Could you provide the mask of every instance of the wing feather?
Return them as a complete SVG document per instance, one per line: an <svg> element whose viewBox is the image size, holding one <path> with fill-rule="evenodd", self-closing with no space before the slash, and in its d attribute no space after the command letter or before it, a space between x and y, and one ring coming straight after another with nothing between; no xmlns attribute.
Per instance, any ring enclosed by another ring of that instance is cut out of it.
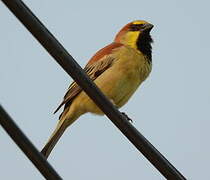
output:
<svg viewBox="0 0 210 180"><path fill-rule="evenodd" d="M111 53L113 50L123 45L119 43L112 43L99 51L93 56L85 67L84 70L91 80L93 80L93 81L98 77L105 71L112 66L112 65L115 60ZM65 103L65 105L64 109L70 105L75 97L82 91L82 88L74 81L69 87L61 103L55 111L54 113L56 113Z"/></svg>

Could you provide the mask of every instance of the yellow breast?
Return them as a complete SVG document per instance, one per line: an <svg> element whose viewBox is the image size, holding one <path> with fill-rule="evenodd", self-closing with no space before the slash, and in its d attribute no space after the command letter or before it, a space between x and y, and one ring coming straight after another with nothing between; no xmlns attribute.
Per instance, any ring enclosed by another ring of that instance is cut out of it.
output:
<svg viewBox="0 0 210 180"><path fill-rule="evenodd" d="M104 78L103 83L105 79L109 79L109 84L103 85L102 85L96 81L96 83L107 96L114 101L115 104L119 107L123 106L129 99L133 94L142 82L147 78L151 71L152 66L151 65L148 61L145 56L144 56L138 51L128 46L125 46L119 50L114 53L115 58L117 59L114 64L101 78Z"/></svg>

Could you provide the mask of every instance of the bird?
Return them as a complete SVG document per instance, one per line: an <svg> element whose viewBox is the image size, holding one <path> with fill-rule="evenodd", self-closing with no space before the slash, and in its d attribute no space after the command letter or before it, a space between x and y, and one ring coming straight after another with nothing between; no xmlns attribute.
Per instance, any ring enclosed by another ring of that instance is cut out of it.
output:
<svg viewBox="0 0 210 180"><path fill-rule="evenodd" d="M118 108L123 107L141 84L149 75L152 69L152 46L153 40L150 33L154 25L144 20L135 20L125 25L116 35L113 42L96 52L88 62L84 69L86 73L90 78L113 104ZM69 87L62 101L54 113L55 113L64 105L64 109L60 116L56 127L43 149L40 152L47 158L58 141L66 129L82 115L86 113L91 113L99 115L103 115L103 113L75 81Z"/></svg>

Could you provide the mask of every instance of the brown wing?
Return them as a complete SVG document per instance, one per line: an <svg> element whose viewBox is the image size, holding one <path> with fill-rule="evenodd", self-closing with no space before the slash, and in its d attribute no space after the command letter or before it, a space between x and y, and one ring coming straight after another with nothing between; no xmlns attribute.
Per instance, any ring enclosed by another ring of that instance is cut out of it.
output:
<svg viewBox="0 0 210 180"><path fill-rule="evenodd" d="M123 45L119 44L120 43L112 43L99 51L94 55L85 67L84 69L87 74L93 82L97 77L98 77L106 70L111 66L112 66L113 62L116 59L112 56L111 51ZM65 103L65 105L64 109L70 105L71 105L72 101L82 90L82 88L75 82L73 82L69 87L66 93L62 102L55 111L54 113L56 113Z"/></svg>

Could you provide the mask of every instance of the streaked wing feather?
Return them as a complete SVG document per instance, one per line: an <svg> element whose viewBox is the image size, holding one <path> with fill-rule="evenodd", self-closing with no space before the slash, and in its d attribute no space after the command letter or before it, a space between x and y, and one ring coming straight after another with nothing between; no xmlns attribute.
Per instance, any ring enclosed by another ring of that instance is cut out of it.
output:
<svg viewBox="0 0 210 180"><path fill-rule="evenodd" d="M88 63L85 67L84 69L87 74L90 78L90 79L94 81L97 77L98 77L113 64L114 58L112 55L104 55L103 58L99 59L99 60L92 63ZM54 113L55 113L65 104L66 104L64 108L65 109L67 105L71 105L70 104L75 97L82 91L82 88L75 82L73 82L69 87L66 94L65 94L64 98L62 102L55 111Z"/></svg>

